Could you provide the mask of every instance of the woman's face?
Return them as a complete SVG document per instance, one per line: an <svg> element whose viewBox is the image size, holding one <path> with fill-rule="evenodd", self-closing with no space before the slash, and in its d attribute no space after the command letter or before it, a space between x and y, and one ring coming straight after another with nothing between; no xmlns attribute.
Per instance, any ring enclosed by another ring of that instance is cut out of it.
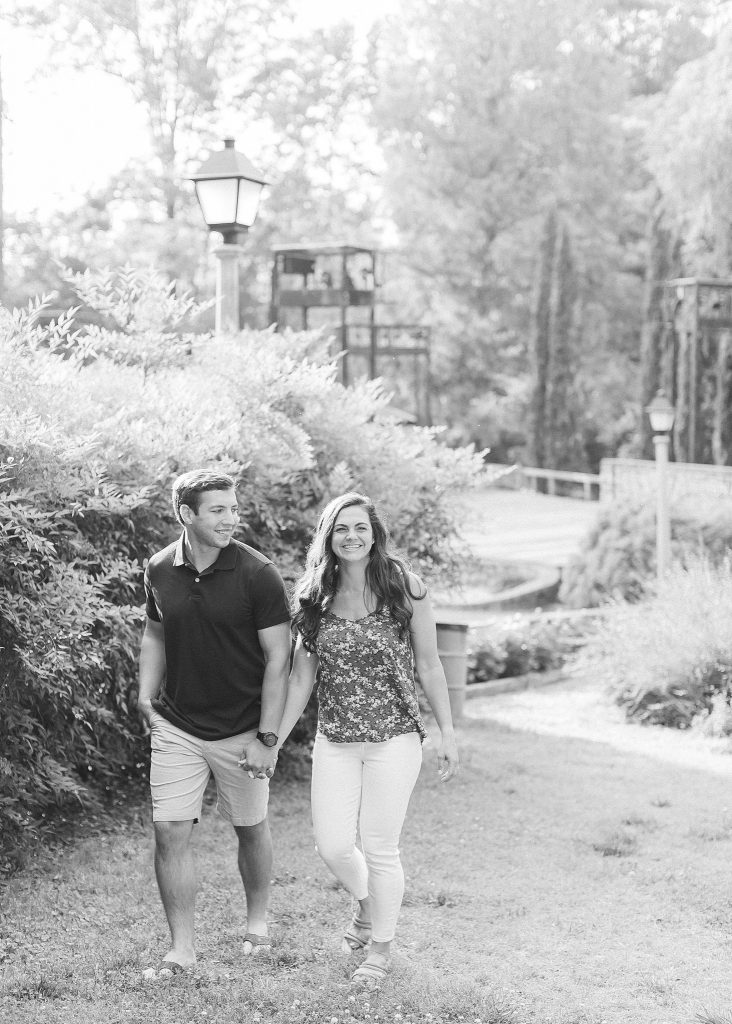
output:
<svg viewBox="0 0 732 1024"><path fill-rule="evenodd" d="M340 512L335 522L331 537L331 548L337 560L344 563L356 563L364 559L368 559L374 540L373 533L368 512L364 507L355 505L347 507Z"/></svg>

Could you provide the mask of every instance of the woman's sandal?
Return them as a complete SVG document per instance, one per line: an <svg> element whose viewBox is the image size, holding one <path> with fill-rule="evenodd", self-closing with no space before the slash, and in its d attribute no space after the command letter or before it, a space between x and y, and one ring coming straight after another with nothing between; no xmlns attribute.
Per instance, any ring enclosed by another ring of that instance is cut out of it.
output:
<svg viewBox="0 0 732 1024"><path fill-rule="evenodd" d="M252 948L248 950L244 950L244 956L256 956L271 953L272 946L270 937L251 932L247 932L244 937L244 946L248 943Z"/></svg>
<svg viewBox="0 0 732 1024"><path fill-rule="evenodd" d="M343 936L341 947L342 952L348 954L359 951L366 948L370 942L371 938L371 922L362 920L358 915L355 915Z"/></svg>
<svg viewBox="0 0 732 1024"><path fill-rule="evenodd" d="M376 953L372 952L354 972L351 978L351 982L356 985L364 985L371 988L377 988L385 979L388 972L389 962L389 958L386 954Z"/></svg>

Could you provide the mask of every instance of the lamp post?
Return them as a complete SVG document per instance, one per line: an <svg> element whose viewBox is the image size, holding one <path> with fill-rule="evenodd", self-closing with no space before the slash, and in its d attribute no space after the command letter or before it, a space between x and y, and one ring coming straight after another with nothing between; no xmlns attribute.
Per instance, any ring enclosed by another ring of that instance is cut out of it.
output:
<svg viewBox="0 0 732 1024"><path fill-rule="evenodd" d="M653 433L657 488L656 527L657 579L661 579L669 569L671 558L671 538L667 480L667 470L669 458L670 435L676 411L661 388L655 397L646 408Z"/></svg>
<svg viewBox="0 0 732 1024"><path fill-rule="evenodd" d="M263 176L256 170L247 157L234 148L234 138L225 138L223 150L214 153L203 162L196 173L191 175L204 219L210 230L220 232L224 243L213 251L217 261L216 288L216 334L236 332L239 328L239 258L243 250L241 244L250 226L254 223L262 190L267 183Z"/></svg>

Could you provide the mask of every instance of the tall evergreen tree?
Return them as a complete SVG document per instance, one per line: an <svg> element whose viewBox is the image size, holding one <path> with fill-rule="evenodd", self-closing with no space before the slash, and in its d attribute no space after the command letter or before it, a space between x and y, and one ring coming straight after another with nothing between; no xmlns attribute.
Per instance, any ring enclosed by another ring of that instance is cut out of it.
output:
<svg viewBox="0 0 732 1024"><path fill-rule="evenodd" d="M531 440L530 453L531 461L538 467L547 466L547 396L552 328L552 292L557 234L557 212L553 207L546 216L539 251L539 272L533 321L532 354L533 386L530 414L531 418Z"/></svg>
<svg viewBox="0 0 732 1024"><path fill-rule="evenodd" d="M553 274L545 407L545 465L552 469L575 470L586 469L581 433L582 413L580 408L577 384L579 373L579 354L577 346L576 313L578 298L578 284L569 231L566 224L562 224L558 232L552 264Z"/></svg>

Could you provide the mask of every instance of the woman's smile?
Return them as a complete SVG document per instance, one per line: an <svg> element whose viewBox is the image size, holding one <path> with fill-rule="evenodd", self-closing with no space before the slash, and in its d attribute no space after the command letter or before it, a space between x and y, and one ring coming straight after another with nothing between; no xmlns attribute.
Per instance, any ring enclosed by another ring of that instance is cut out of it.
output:
<svg viewBox="0 0 732 1024"><path fill-rule="evenodd" d="M373 532L368 514L361 506L349 506L341 511L334 525L331 537L331 546L335 555L342 558L354 555L360 558L369 553L373 545Z"/></svg>

